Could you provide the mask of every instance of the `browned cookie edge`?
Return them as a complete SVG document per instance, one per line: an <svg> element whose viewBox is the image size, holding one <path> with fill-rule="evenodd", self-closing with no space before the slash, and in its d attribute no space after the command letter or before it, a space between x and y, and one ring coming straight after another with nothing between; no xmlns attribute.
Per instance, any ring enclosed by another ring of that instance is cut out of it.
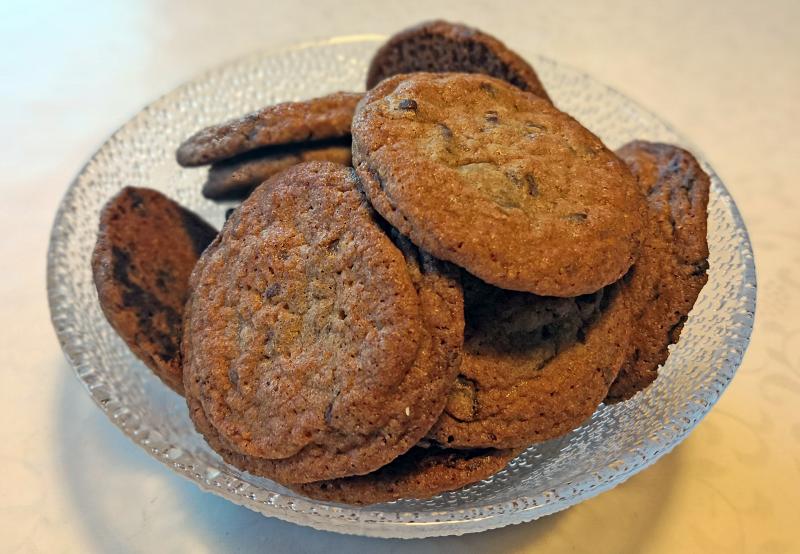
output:
<svg viewBox="0 0 800 554"><path fill-rule="evenodd" d="M632 283L640 309L632 339L633 350L609 391L606 402L618 402L629 398L655 381L660 367L669 355L668 347L678 341L684 323L708 278L707 208L711 181L691 153L674 145L635 141L620 148L617 153L630 166L648 200L648 221L641 256L632 269Z"/></svg>
<svg viewBox="0 0 800 554"><path fill-rule="evenodd" d="M289 486L296 492L317 500L358 505L367 505L391 501L403 498L426 499L445 492L452 491L485 479L503 469L521 451L488 449L474 450L450 450L435 448L416 447L389 464L370 474L325 481Z"/></svg>
<svg viewBox="0 0 800 554"><path fill-rule="evenodd" d="M207 198L217 200L245 198L259 185L274 175L294 165L310 161L327 161L349 166L351 162L350 136L340 139L294 144L255 150L214 164L209 169L207 179L202 188L202 194Z"/></svg>
<svg viewBox="0 0 800 554"><path fill-rule="evenodd" d="M202 129L184 141L177 149L176 160L181 166L188 167L203 165L227 159L261 147L349 136L353 111L364 93L338 92L323 97L297 102L286 102L266 107L227 122Z"/></svg>

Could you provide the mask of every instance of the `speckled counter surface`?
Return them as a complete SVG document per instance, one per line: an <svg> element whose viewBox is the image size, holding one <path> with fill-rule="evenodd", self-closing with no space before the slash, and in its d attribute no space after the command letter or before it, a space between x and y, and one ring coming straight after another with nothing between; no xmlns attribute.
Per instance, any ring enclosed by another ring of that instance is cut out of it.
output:
<svg viewBox="0 0 800 554"><path fill-rule="evenodd" d="M213 552L226 551L503 552L799 552L796 520L800 494L800 219L799 159L800 35L795 31L800 12L795 2L672 3L650 7L642 2L570 3L406 2L393 4L285 2L188 2L11 2L0 5L0 108L3 122L0 191L1 261L0 407L4 422L0 429L0 552ZM534 522L471 536L404 542L338 536L268 519L207 494L167 470L126 439L92 403L65 362L49 323L45 292L45 252L50 225L62 193L83 162L106 136L146 103L207 68L252 51L343 34L386 33L436 15L483 26L522 53L539 53L584 70L652 109L697 144L717 170L738 203L751 234L759 279L758 311L751 346L736 378L717 406L681 446L652 467L617 488L565 512Z"/></svg>

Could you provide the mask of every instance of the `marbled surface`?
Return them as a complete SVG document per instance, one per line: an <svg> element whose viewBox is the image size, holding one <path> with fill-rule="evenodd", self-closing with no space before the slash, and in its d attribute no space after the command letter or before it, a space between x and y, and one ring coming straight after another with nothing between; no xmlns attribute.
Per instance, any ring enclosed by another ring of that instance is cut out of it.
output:
<svg viewBox="0 0 800 554"><path fill-rule="evenodd" d="M358 2L225 2L27 2L7 0L0 5L0 103L4 131L0 136L1 277L0 404L5 425L0 426L0 552L53 552L382 551L613 552L792 552L800 550L796 526L800 479L800 307L800 193L792 178L799 168L800 37L796 29L800 14L796 2L713 2L697 6L687 1L650 7L641 2L573 3L407 2L383 5ZM474 536L407 542L353 538L318 532L265 518L205 493L168 471L123 437L92 403L68 368L49 325L44 286L45 248L55 208L68 182L104 138L146 103L207 68L252 51L342 34L385 33L434 15L463 20L498 35L523 54L537 52L585 70L660 114L701 148L734 195L751 232L759 279L757 322L751 346L737 377L714 410L687 440L663 460L616 489L553 517Z"/></svg>

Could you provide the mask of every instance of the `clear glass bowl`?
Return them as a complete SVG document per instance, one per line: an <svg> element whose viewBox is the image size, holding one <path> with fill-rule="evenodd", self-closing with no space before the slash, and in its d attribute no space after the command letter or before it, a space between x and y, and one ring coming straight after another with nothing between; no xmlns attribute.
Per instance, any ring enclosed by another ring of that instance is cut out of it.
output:
<svg viewBox="0 0 800 554"><path fill-rule="evenodd" d="M220 227L226 206L203 199L200 192L205 170L182 170L173 159L176 146L196 129L277 101L307 98L339 90L363 90L366 64L379 43L377 37L349 37L250 56L204 74L154 102L125 124L95 153L66 192L53 226L48 256L48 289L52 321L64 352L92 398L122 432L164 464L207 490L266 515L324 530L383 537L420 537L464 534L531 520L566 508L618 484L660 458L678 444L709 410L733 377L747 346L753 323L756 287L753 257L746 229L731 197L708 163L702 162L712 181L709 217L710 277L660 378L643 393L624 403L600 407L591 420L565 437L529 448L503 471L488 480L427 500L406 500L360 508L307 500L268 480L251 476L223 463L194 430L182 399L162 385L129 351L107 323L100 310L91 277L90 260L101 206L123 185L158 188ZM540 57L531 59L555 101L614 148L634 138L673 142L697 151L665 123L629 99L580 72Z"/></svg>

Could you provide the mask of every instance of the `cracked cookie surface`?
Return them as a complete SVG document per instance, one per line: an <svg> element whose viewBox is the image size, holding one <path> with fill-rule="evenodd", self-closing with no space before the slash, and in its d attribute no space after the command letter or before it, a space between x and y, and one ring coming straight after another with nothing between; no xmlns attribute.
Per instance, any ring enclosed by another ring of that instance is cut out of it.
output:
<svg viewBox="0 0 800 554"><path fill-rule="evenodd" d="M629 398L655 380L659 366L667 360L669 345L677 342L684 323L708 277L707 210L710 181L692 154L676 146L635 140L616 151L630 167L647 199L648 214L640 256L632 269L630 284L640 309L631 338L633 350L609 392L608 401L617 401Z"/></svg>
<svg viewBox="0 0 800 554"><path fill-rule="evenodd" d="M458 364L463 333L463 306L460 288L443 264L419 252L418 258L398 249L377 225L363 195L357 190L353 169L329 163L317 162L297 165L260 186L231 216L216 242L207 250L192 276L192 293L186 317L184 382L193 419L209 442L230 464L286 483L314 481L365 473L381 467L416 444L440 414Z"/></svg>
<svg viewBox="0 0 800 554"><path fill-rule="evenodd" d="M177 150L176 157L179 164L186 167L198 166L220 161L261 147L349 136L354 109L364 93L338 92L323 97L302 101L276 104L227 122L202 129L184 141Z"/></svg>
<svg viewBox="0 0 800 554"><path fill-rule="evenodd" d="M620 278L633 263L637 250L644 201L628 168L589 131L544 100L491 77L474 74L442 74L420 73L389 78L367 93L357 109L353 122L353 161L364 188L376 210L418 246L499 287L550 296L573 296L593 292Z"/></svg>
<svg viewBox="0 0 800 554"><path fill-rule="evenodd" d="M422 23L404 30L392 36L374 55L368 70L367 89L372 88L385 78L398 74L417 72L448 72L481 73L504 80L519 88L533 93L549 101L549 97L535 71L528 63L499 40L477 29L460 24L439 20Z"/></svg>
<svg viewBox="0 0 800 554"><path fill-rule="evenodd" d="M92 256L93 276L102 309L108 321L135 354L169 386L178 393L183 393L181 346L183 309L189 293L189 276L203 250L217 236L217 231L198 216L157 191L144 188L126 187L111 199L102 210L97 241Z"/></svg>

